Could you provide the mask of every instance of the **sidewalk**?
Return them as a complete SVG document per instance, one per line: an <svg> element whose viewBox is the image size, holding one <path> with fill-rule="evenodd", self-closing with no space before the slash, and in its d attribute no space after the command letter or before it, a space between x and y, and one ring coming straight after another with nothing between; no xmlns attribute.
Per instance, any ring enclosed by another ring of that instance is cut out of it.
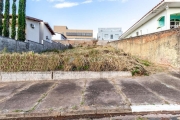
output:
<svg viewBox="0 0 180 120"><path fill-rule="evenodd" d="M131 115L141 113L139 114L148 113L164 113L162 112L168 113L175 112L180 113L180 73L170 72L172 73L162 73L149 76L141 77L135 77L107 79L86 79L72 80L54 81L32 82L22 82L4 83L0 83L0 118L5 118L44 117L55 117L59 116L63 117L68 116L80 116L87 115L87 116L111 114L114 115L127 114Z"/></svg>

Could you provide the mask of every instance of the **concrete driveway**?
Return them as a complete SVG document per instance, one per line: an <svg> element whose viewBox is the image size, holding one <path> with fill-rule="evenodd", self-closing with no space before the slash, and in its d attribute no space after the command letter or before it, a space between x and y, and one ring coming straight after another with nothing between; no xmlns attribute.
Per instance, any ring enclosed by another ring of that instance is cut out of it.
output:
<svg viewBox="0 0 180 120"><path fill-rule="evenodd" d="M0 83L0 118L8 118L33 117L56 116L86 115L101 114L130 114L138 112L140 113L145 112L153 112L152 109L156 112L162 112L161 107L165 107L165 111L171 112L171 109L176 112L180 112L180 73L174 72L170 72L168 73L161 73L149 76L139 77L125 78L103 79L86 79L74 80L54 81L32 82L24 82L4 83Z"/></svg>

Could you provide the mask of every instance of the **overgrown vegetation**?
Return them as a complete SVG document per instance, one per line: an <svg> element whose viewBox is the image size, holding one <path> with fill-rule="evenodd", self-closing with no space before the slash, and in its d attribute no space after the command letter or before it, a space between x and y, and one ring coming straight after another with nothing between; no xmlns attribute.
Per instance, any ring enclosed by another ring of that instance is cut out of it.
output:
<svg viewBox="0 0 180 120"><path fill-rule="evenodd" d="M6 53L0 54L0 71L16 72L19 71L44 71L55 70L56 68L59 64L59 58L58 56L53 54L51 55L36 54L32 52L28 52L30 53L23 53L21 54L17 53L9 54L11 53Z"/></svg>
<svg viewBox="0 0 180 120"><path fill-rule="evenodd" d="M93 46L89 47L80 47L72 49L64 50L60 51L56 50L46 51L40 54L36 54L32 52L19 54L21 53L14 53L12 54L4 52L6 51L5 49L3 53L0 54L0 71L48 71L52 70L71 71L131 71L133 76L134 75L148 75L152 72L157 70L152 63L149 62L145 60L141 60L123 52L124 51L114 49L114 48L106 46L105 47L101 46L97 47L98 46ZM151 71L151 68L153 68L153 71Z"/></svg>

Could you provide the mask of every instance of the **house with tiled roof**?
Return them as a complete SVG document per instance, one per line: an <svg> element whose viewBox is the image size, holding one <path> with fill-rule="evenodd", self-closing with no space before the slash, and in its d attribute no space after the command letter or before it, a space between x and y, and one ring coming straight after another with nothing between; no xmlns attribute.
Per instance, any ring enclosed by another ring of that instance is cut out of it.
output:
<svg viewBox="0 0 180 120"><path fill-rule="evenodd" d="M162 0L161 2L152 9L138 21L124 33L120 37L120 39L128 38L133 37L139 36L143 35L157 32L171 29L176 28L180 26L180 0Z"/></svg>

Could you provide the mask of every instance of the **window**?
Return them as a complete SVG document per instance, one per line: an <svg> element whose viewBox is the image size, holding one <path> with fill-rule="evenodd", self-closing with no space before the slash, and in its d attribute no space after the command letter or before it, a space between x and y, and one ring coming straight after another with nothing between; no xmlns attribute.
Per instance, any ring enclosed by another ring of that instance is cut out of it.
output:
<svg viewBox="0 0 180 120"><path fill-rule="evenodd" d="M119 36L119 34L114 34L117 36Z"/></svg>
<svg viewBox="0 0 180 120"><path fill-rule="evenodd" d="M87 36L91 37L92 35L92 33L81 33L71 32L67 32L66 35L69 36Z"/></svg>
<svg viewBox="0 0 180 120"><path fill-rule="evenodd" d="M136 35L139 36L139 32L136 32Z"/></svg>
<svg viewBox="0 0 180 120"><path fill-rule="evenodd" d="M165 26L165 16L161 17L158 21L158 28L160 28L164 26Z"/></svg>
<svg viewBox="0 0 180 120"><path fill-rule="evenodd" d="M180 21L178 20L171 20L170 25L171 28L178 28L180 25Z"/></svg>
<svg viewBox="0 0 180 120"><path fill-rule="evenodd" d="M49 40L48 36L46 36L46 40Z"/></svg>
<svg viewBox="0 0 180 120"><path fill-rule="evenodd" d="M170 28L176 28L180 26L180 13L175 13L177 14L171 14L170 17L170 21L171 19L170 24Z"/></svg>
<svg viewBox="0 0 180 120"><path fill-rule="evenodd" d="M104 37L107 38L108 38L108 34L104 34Z"/></svg>
<svg viewBox="0 0 180 120"><path fill-rule="evenodd" d="M113 35L111 35L111 39L113 39Z"/></svg>

